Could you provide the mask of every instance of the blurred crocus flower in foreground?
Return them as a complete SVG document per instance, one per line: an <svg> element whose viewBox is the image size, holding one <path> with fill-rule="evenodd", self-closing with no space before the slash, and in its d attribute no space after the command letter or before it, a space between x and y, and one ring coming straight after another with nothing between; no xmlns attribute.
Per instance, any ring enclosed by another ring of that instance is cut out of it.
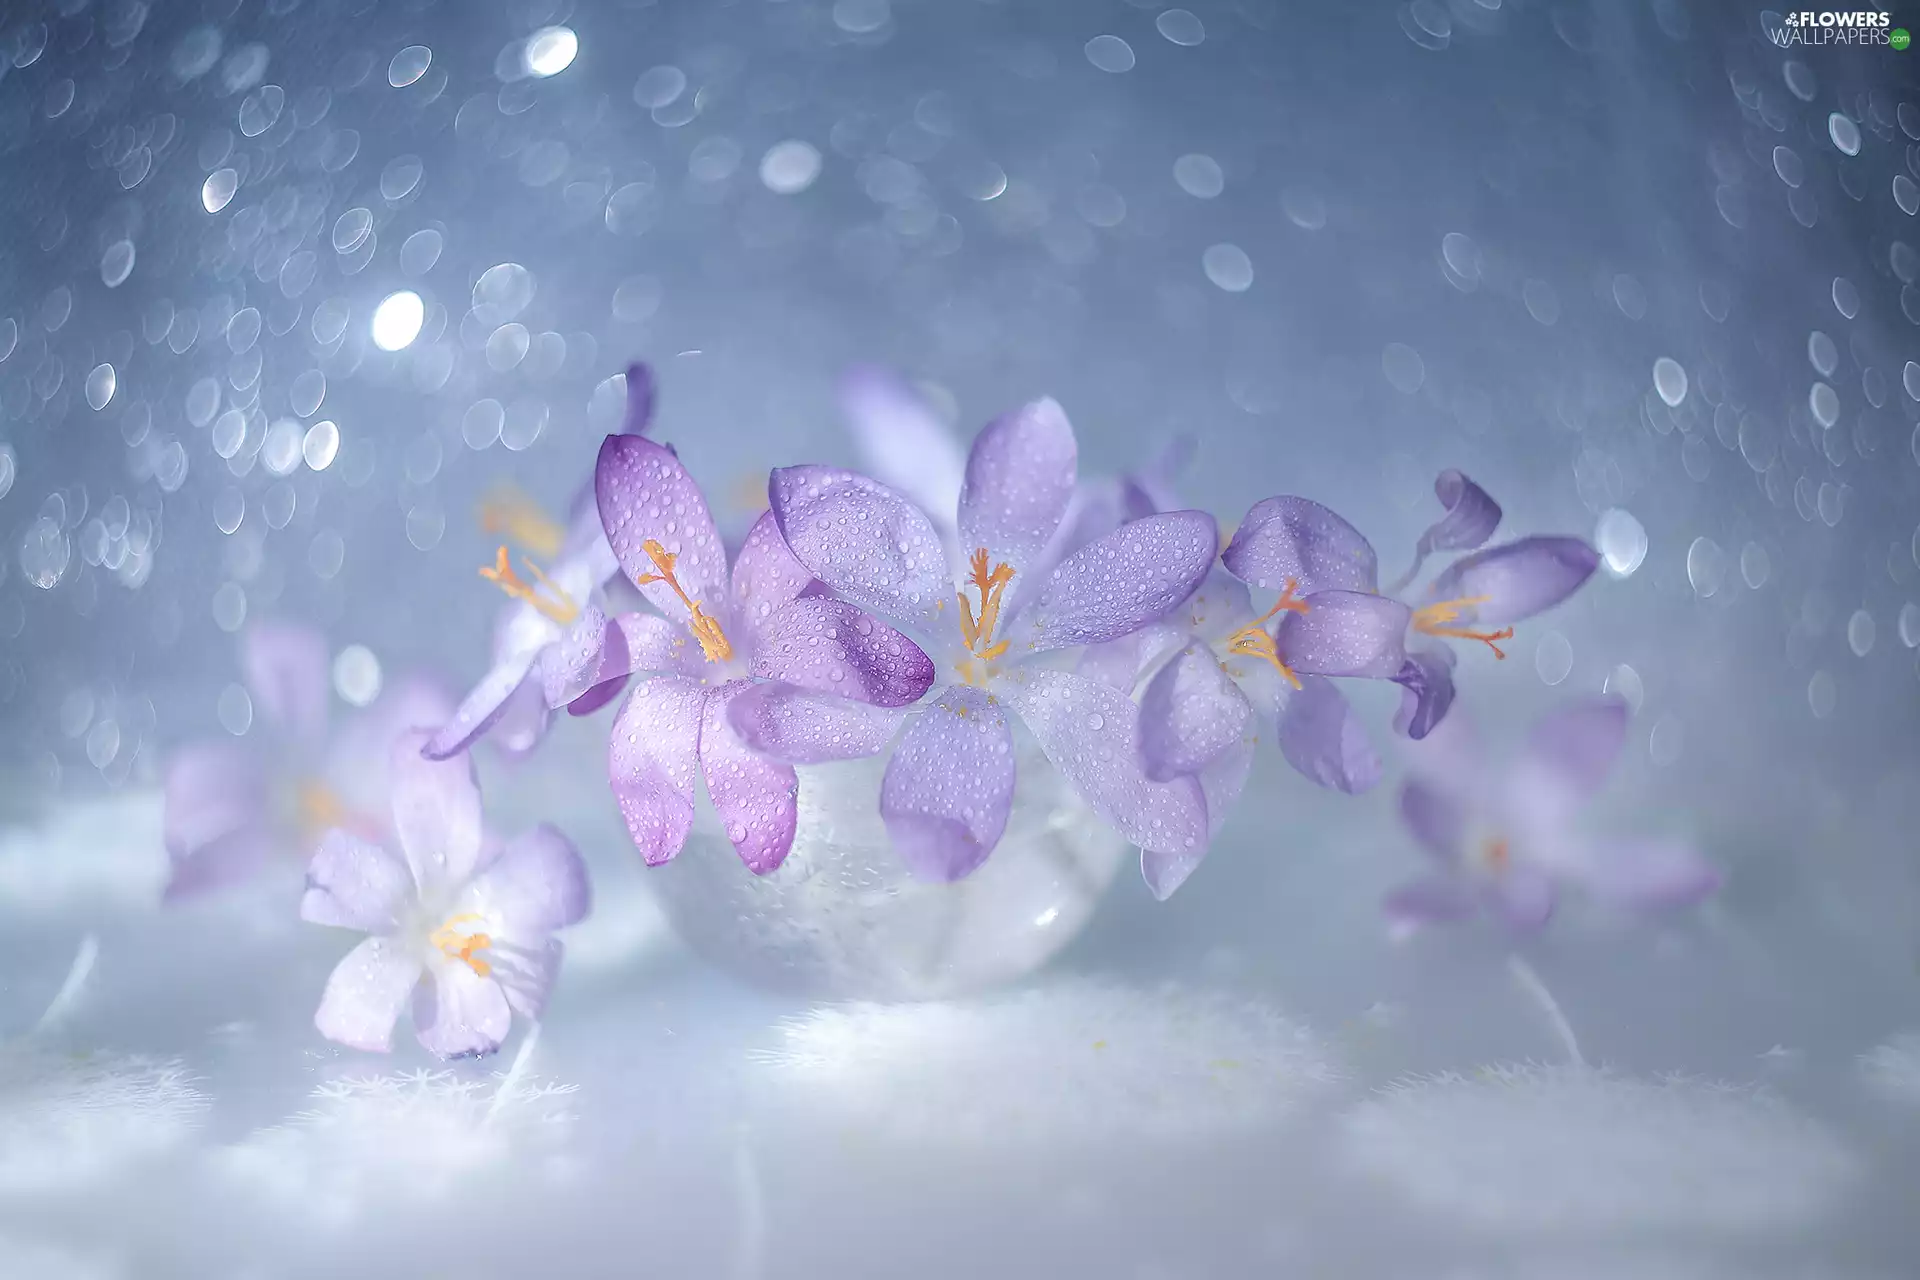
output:
<svg viewBox="0 0 1920 1280"><path fill-rule="evenodd" d="M603 530L590 484L577 498L550 571L523 557L524 574L514 568L504 544L492 565L481 567L480 574L512 599L496 627L489 670L425 746L429 759L445 759L462 751L491 730L502 748L514 754L531 750L545 734L553 710L564 706L573 715L591 714L620 694L631 669L622 632L610 622L602 590L619 568ZM626 372L626 408L621 434L641 435L650 427L655 407L655 385L649 368L636 362Z"/></svg>
<svg viewBox="0 0 1920 1280"><path fill-rule="evenodd" d="M325 635L294 623L257 622L241 635L241 670L255 713L254 733L243 740L186 744L168 760L163 783L165 841L172 868L165 895L170 902L244 881L279 860L305 859L326 830L338 826L377 840L386 831L389 813L387 754L392 738L410 727L438 724L451 712L451 701L436 684L416 677L392 682L369 708L332 729L330 658Z"/></svg>
<svg viewBox="0 0 1920 1280"><path fill-rule="evenodd" d="M422 755L424 732L398 738L385 761L393 776L391 844L343 828L327 832L309 867L301 914L308 922L369 933L332 971L314 1022L325 1037L358 1050L386 1052L403 1004L411 1000L415 1031L424 1048L442 1058L483 1056L497 1051L510 1030L513 1013L532 1020L541 1016L564 950L551 934L586 917L591 902L586 867L571 842L544 824L504 844L486 834L470 756L432 762Z"/></svg>
<svg viewBox="0 0 1920 1280"><path fill-rule="evenodd" d="M1721 874L1687 841L1673 837L1595 837L1580 830L1574 821L1580 809L1599 791L1624 746L1629 715L1627 704L1615 696L1601 696L1568 702L1537 721L1517 759L1500 767L1486 761L1471 724L1461 715L1452 716L1415 750L1412 775L1401 790L1401 812L1413 836L1436 862L1435 871L1392 892L1383 904L1396 932L1405 933L1425 924L1466 919L1487 910L1516 929L1535 929L1550 919L1562 886L1577 888L1603 904L1636 911L1692 905L1718 889Z"/></svg>

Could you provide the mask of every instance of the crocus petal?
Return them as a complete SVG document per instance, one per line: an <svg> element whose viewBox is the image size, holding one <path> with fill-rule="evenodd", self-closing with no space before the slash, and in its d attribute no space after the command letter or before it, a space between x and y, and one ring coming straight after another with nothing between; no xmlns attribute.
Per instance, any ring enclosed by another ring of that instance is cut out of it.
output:
<svg viewBox="0 0 1920 1280"><path fill-rule="evenodd" d="M1481 898L1465 880L1451 876L1431 876L1409 882L1389 892L1383 900L1382 907L1394 933L1403 935L1428 925L1457 922L1475 917L1481 909Z"/></svg>
<svg viewBox="0 0 1920 1280"><path fill-rule="evenodd" d="M1376 552L1358 530L1329 508L1301 497L1275 496L1257 503L1240 523L1221 558L1223 565L1241 580L1279 592L1294 584L1296 597L1331 590L1370 592L1377 590L1378 567Z"/></svg>
<svg viewBox="0 0 1920 1280"><path fill-rule="evenodd" d="M727 597L728 582L725 549L701 491L670 449L644 437L618 434L603 440L595 470L596 501L607 539L624 573L666 618L685 624L691 615L687 605L663 576L667 569L644 549L649 542L675 557L671 571L680 589L723 626L730 616Z"/></svg>
<svg viewBox="0 0 1920 1280"><path fill-rule="evenodd" d="M1395 731L1415 741L1422 740L1445 720L1454 700L1455 690L1452 674L1454 659L1450 650L1411 650L1400 671L1391 678L1403 688L1402 700L1394 722Z"/></svg>
<svg viewBox="0 0 1920 1280"><path fill-rule="evenodd" d="M417 888L408 866L386 850L351 833L337 829L326 832L307 869L306 888L300 907L300 917L308 922L366 932L389 932L398 927L398 915Z"/></svg>
<svg viewBox="0 0 1920 1280"><path fill-rule="evenodd" d="M544 823L513 839L495 861L464 890L457 911L477 914L512 939L532 939L582 920L592 907L586 867L574 845L557 829Z"/></svg>
<svg viewBox="0 0 1920 1280"><path fill-rule="evenodd" d="M756 752L793 764L812 764L877 755L891 740L908 712L902 708L882 707L798 688L787 684L771 683L750 686L732 699L728 712L729 724L744 743Z"/></svg>
<svg viewBox="0 0 1920 1280"><path fill-rule="evenodd" d="M997 702L976 688L954 685L909 724L885 771L880 794L880 811L898 855L913 874L928 881L958 881L986 861L1002 836L1010 812L1016 777L1010 729Z"/></svg>
<svg viewBox="0 0 1920 1280"><path fill-rule="evenodd" d="M1546 872L1536 867L1522 864L1510 866L1497 877L1491 890L1493 902L1500 916L1515 930L1530 931L1543 927L1553 914L1557 899L1555 884Z"/></svg>
<svg viewBox="0 0 1920 1280"><path fill-rule="evenodd" d="M502 986L489 977L483 977L464 962L450 961L433 964L428 980L414 990L413 1014L417 1038L423 1047L441 1059L483 1057L497 1051L511 1029L511 1012Z"/></svg>
<svg viewBox="0 0 1920 1280"><path fill-rule="evenodd" d="M651 368L643 362L633 362L628 365L625 375L625 405L620 434L633 435L646 435L652 423L657 406L657 385Z"/></svg>
<svg viewBox="0 0 1920 1280"><path fill-rule="evenodd" d="M1414 563L1396 586L1396 590L1411 582L1428 556L1440 551L1470 551L1481 547L1496 530L1502 517L1502 509L1482 488L1458 470L1449 469L1440 473L1434 484L1435 495L1446 509L1445 515L1423 533L1417 544Z"/></svg>
<svg viewBox="0 0 1920 1280"><path fill-rule="evenodd" d="M1008 637L1015 652L1102 643L1129 634L1164 616L1189 597L1206 576L1218 546L1217 525L1211 516L1195 510L1148 517L1124 526L1075 553L1056 568L1031 604L1021 610Z"/></svg>
<svg viewBox="0 0 1920 1280"><path fill-rule="evenodd" d="M958 524L962 551L986 548L992 563L1008 563L1017 577L1031 566L1059 528L1075 489L1078 453L1073 430L1060 404L1045 397L995 419L979 432L970 451L958 508Z"/></svg>
<svg viewBox="0 0 1920 1280"><path fill-rule="evenodd" d="M325 737L331 684L330 654L323 634L304 626L269 621L256 623L246 629L241 642L241 662L244 679L262 718L302 741L317 742Z"/></svg>
<svg viewBox="0 0 1920 1280"><path fill-rule="evenodd" d="M422 962L388 937L374 937L363 940L338 963L329 978L313 1022L319 1032L329 1040L367 1052L389 1052L393 1028L400 1012L424 972Z"/></svg>
<svg viewBox="0 0 1920 1280"><path fill-rule="evenodd" d="M1122 519L1128 521L1183 507L1172 486L1190 464L1198 448L1198 436L1191 432L1182 432L1175 435L1146 466L1122 476L1120 486L1120 506Z"/></svg>
<svg viewBox="0 0 1920 1280"><path fill-rule="evenodd" d="M752 660L753 675L885 707L905 706L920 699L931 686L935 673L933 663L914 642L847 601L812 596L791 602L766 622Z"/></svg>
<svg viewBox="0 0 1920 1280"><path fill-rule="evenodd" d="M629 661L631 674L650 673L673 674L696 677L705 663L698 647L691 639L686 629L655 614L634 611L616 615L612 620L622 633L622 643Z"/></svg>
<svg viewBox="0 0 1920 1280"><path fill-rule="evenodd" d="M1192 854L1203 848L1207 832L1206 804L1199 783L1191 776L1158 783L1147 776L1141 761L1139 722L1136 705L1114 688L1068 672L1029 669L1018 672L1007 698L1056 767L1066 775L1089 805L1132 843L1161 853Z"/></svg>
<svg viewBox="0 0 1920 1280"><path fill-rule="evenodd" d="M248 824L173 857L170 877L163 893L164 900L170 903L182 901L200 894L225 888L251 878L276 859L292 852L291 842L268 826Z"/></svg>
<svg viewBox="0 0 1920 1280"><path fill-rule="evenodd" d="M1357 591L1329 590L1306 597L1307 612L1286 612L1276 634L1276 646L1282 661L1297 674L1390 679L1399 675L1407 659L1403 641L1412 614L1406 605L1386 597Z"/></svg>
<svg viewBox="0 0 1920 1280"><path fill-rule="evenodd" d="M756 754L734 733L728 721L730 703L751 686L747 681L731 681L714 691L706 701L698 752L710 797L739 856L753 874L764 875L776 869L789 853L797 826L797 777L790 765Z"/></svg>
<svg viewBox="0 0 1920 1280"><path fill-rule="evenodd" d="M893 374L873 367L859 367L850 371L841 385L841 404L869 472L944 523L957 509L964 478L965 457L957 441L923 398Z"/></svg>
<svg viewBox="0 0 1920 1280"><path fill-rule="evenodd" d="M1589 579L1599 564L1599 553L1581 538L1562 536L1535 536L1496 546L1456 561L1434 580L1426 595L1431 601L1473 601L1460 607L1459 624L1501 627L1541 613L1567 599Z"/></svg>
<svg viewBox="0 0 1920 1280"><path fill-rule="evenodd" d="M797 559L835 593L890 621L926 636L937 632L940 608L953 606L953 588L940 538L925 514L900 494L875 481L850 471L818 466L799 466L774 470L769 478L769 498L781 534Z"/></svg>
<svg viewBox="0 0 1920 1280"><path fill-rule="evenodd" d="M1557 807L1568 809L1594 796L1601 788L1625 745L1630 709L1625 700L1611 694L1568 701L1537 721L1529 736L1523 755L1514 770L1514 784L1532 793L1551 791Z"/></svg>
<svg viewBox="0 0 1920 1280"><path fill-rule="evenodd" d="M1469 816L1458 799L1420 779L1410 779L1403 786L1400 796L1401 814L1409 830L1428 853L1448 865L1460 864Z"/></svg>
<svg viewBox="0 0 1920 1280"><path fill-rule="evenodd" d="M169 758L163 781L163 828L165 845L177 858L242 826L264 822L268 788L259 754L229 743L200 743L183 746Z"/></svg>
<svg viewBox="0 0 1920 1280"><path fill-rule="evenodd" d="M369 708L346 718L332 736L326 752L324 776L347 812L385 827L391 813L391 773L387 766L392 743L408 730L436 730L452 717L457 707L445 686L439 680L412 673L389 682Z"/></svg>
<svg viewBox="0 0 1920 1280"><path fill-rule="evenodd" d="M444 760L464 752L476 740L495 726L505 712L509 700L527 677L538 655L536 650L513 654L492 667L455 710L451 718L434 732L425 744L424 751L429 759Z"/></svg>
<svg viewBox="0 0 1920 1280"><path fill-rule="evenodd" d="M1722 885L1723 874L1688 842L1672 837L1595 840L1579 863L1564 870L1597 899L1614 906L1635 910L1659 910L1693 905L1714 893Z"/></svg>
<svg viewBox="0 0 1920 1280"><path fill-rule="evenodd" d="M1158 671L1145 687L1140 704L1142 760L1148 777L1160 781L1198 772L1241 739L1253 714L1249 702L1210 651L1199 645L1189 645Z"/></svg>
<svg viewBox="0 0 1920 1280"><path fill-rule="evenodd" d="M1285 759L1299 774L1324 787L1353 795L1368 790L1380 781L1383 766L1363 723L1338 688L1330 680L1310 675L1301 677L1301 687L1286 699L1278 717L1278 744Z"/></svg>
<svg viewBox="0 0 1920 1280"><path fill-rule="evenodd" d="M1207 854L1212 837L1217 835L1245 786L1254 756L1253 743L1243 741L1234 745L1217 757L1198 775L1207 811L1209 840L1196 849L1173 853L1142 849L1141 866L1143 878L1157 900L1164 901L1185 883Z"/></svg>
<svg viewBox="0 0 1920 1280"><path fill-rule="evenodd" d="M444 760L430 760L421 753L427 734L411 731L397 739L392 749L394 831L421 891L430 893L435 886L461 884L471 875L480 853L482 838L481 801L470 755Z"/></svg>
<svg viewBox="0 0 1920 1280"><path fill-rule="evenodd" d="M537 681L525 680L508 697L489 732L489 741L507 757L516 759L528 755L540 744L550 726L553 714Z"/></svg>
<svg viewBox="0 0 1920 1280"><path fill-rule="evenodd" d="M674 677L657 677L635 686L616 717L609 740L609 781L633 841L648 866L670 861L682 848L693 818L701 726L708 691L688 680Z"/></svg>
<svg viewBox="0 0 1920 1280"><path fill-rule="evenodd" d="M512 1013L535 1021L543 1016L564 956L564 947L560 940L549 938L530 946L516 945L510 950L492 949L492 978L501 988Z"/></svg>
<svg viewBox="0 0 1920 1280"><path fill-rule="evenodd" d="M813 580L813 576L785 544L771 510L762 513L749 530L733 565L732 586L736 617L753 633L757 644L760 631L774 612L798 597Z"/></svg>
<svg viewBox="0 0 1920 1280"><path fill-rule="evenodd" d="M550 709L567 706L599 683L631 672L623 635L617 627L610 626L606 613L596 605L588 604L557 641L539 650L536 667L544 696Z"/></svg>

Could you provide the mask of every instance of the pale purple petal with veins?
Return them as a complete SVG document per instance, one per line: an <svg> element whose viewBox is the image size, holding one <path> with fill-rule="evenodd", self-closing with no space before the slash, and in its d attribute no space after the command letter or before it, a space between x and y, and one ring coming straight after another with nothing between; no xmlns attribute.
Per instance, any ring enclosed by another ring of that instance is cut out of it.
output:
<svg viewBox="0 0 1920 1280"><path fill-rule="evenodd" d="M1242 740L1252 718L1252 707L1209 649L1196 643L1184 649L1154 675L1145 687L1139 705L1142 759L1148 777L1158 781L1198 772Z"/></svg>
<svg viewBox="0 0 1920 1280"><path fill-rule="evenodd" d="M777 683L753 685L733 698L728 709L729 724L750 749L792 764L811 764L873 756L886 748L908 713L904 708L881 707Z"/></svg>
<svg viewBox="0 0 1920 1280"><path fill-rule="evenodd" d="M632 840L648 865L660 865L672 859L682 848L693 818L701 729L708 691L688 680L664 675L634 686L617 716L609 738L609 779Z"/></svg>
<svg viewBox="0 0 1920 1280"><path fill-rule="evenodd" d="M1161 623L1150 625L1113 641L1087 647L1073 666L1077 673L1131 693L1143 673L1151 670L1169 654L1184 646L1188 633L1182 628Z"/></svg>
<svg viewBox="0 0 1920 1280"><path fill-rule="evenodd" d="M893 374L873 367L857 367L848 373L841 385L841 402L869 472L949 527L957 509L965 473L966 457L959 444L923 398Z"/></svg>
<svg viewBox="0 0 1920 1280"><path fill-rule="evenodd" d="M1403 668L1391 679L1402 687L1402 700L1394 722L1395 731L1416 741L1424 739L1446 718L1454 700L1455 688L1452 673L1455 660L1451 651L1446 649L1417 649L1408 652Z"/></svg>
<svg viewBox="0 0 1920 1280"><path fill-rule="evenodd" d="M757 644L760 632L778 609L799 597L814 577L797 559L782 538L772 511L763 512L751 527L733 564L731 585L734 603L734 615L747 629Z"/></svg>
<svg viewBox="0 0 1920 1280"><path fill-rule="evenodd" d="M1059 403L1042 398L991 421L977 436L970 451L957 514L962 552L986 548L991 563L1007 563L1018 575L1029 569L1045 550L1064 517L1074 492L1077 469L1077 448L1072 427Z"/></svg>
<svg viewBox="0 0 1920 1280"><path fill-rule="evenodd" d="M454 711L452 717L432 734L422 747L424 752L431 760L444 760L462 753L476 740L495 726L507 711L509 702L527 679L539 653L535 650L513 654L493 666Z"/></svg>
<svg viewBox="0 0 1920 1280"><path fill-rule="evenodd" d="M1147 776L1141 761L1138 708L1120 691L1072 673L1031 668L1019 671L1008 689L1007 700L1031 731L1050 760L1063 772L1091 807L1133 843L1160 853L1188 854L1204 846L1208 827L1206 806L1199 783L1191 776L1158 783Z"/></svg>
<svg viewBox="0 0 1920 1280"><path fill-rule="evenodd" d="M631 673L674 674L698 678L706 664L699 648L685 628L657 615L635 611L617 615L612 621L622 633L622 642L631 665Z"/></svg>
<svg viewBox="0 0 1920 1280"><path fill-rule="evenodd" d="M390 932L398 927L400 914L417 890L409 866L382 848L351 833L336 829L325 833L309 865L299 915L308 922L366 932Z"/></svg>
<svg viewBox="0 0 1920 1280"><path fill-rule="evenodd" d="M511 693L489 731L489 740L505 757L515 760L522 759L532 753L544 739L553 715L537 682L526 679Z"/></svg>
<svg viewBox="0 0 1920 1280"><path fill-rule="evenodd" d="M1286 699L1277 718L1277 740L1284 758L1300 774L1321 786L1351 794L1363 793L1379 782L1383 766L1364 726L1346 698L1331 681L1314 675L1301 676L1301 687Z"/></svg>
<svg viewBox="0 0 1920 1280"><path fill-rule="evenodd" d="M1381 596L1347 590L1328 590L1307 597L1307 612L1285 612L1275 638L1280 659L1296 673L1386 679L1399 675L1406 661L1404 638L1412 613L1403 603Z"/></svg>
<svg viewBox="0 0 1920 1280"><path fill-rule="evenodd" d="M389 1052L394 1025L424 971L423 963L405 947L387 937L375 936L363 940L338 963L329 978L313 1022L321 1034L330 1040L365 1052Z"/></svg>
<svg viewBox="0 0 1920 1280"><path fill-rule="evenodd" d="M1296 596L1307 596L1326 590L1377 591L1378 561L1372 546L1353 526L1329 508L1301 497L1276 496L1257 503L1240 523L1221 558L1225 568L1244 581L1279 592L1294 582Z"/></svg>
<svg viewBox="0 0 1920 1280"><path fill-rule="evenodd" d="M885 707L906 706L924 696L936 676L933 663L912 640L846 601L817 597L792 601L766 622L752 658L752 675Z"/></svg>
<svg viewBox="0 0 1920 1280"><path fill-rule="evenodd" d="M729 682L712 692L706 702L699 746L700 759L710 797L739 856L753 874L764 875L776 869L789 853L797 826L797 778L791 766L754 753L733 731L728 721L729 705L752 685L743 680Z"/></svg>
<svg viewBox="0 0 1920 1280"><path fill-rule="evenodd" d="M1543 612L1570 597L1590 578L1600 563L1598 552L1581 538L1561 536L1534 536L1493 547L1458 560L1437 576L1425 594L1429 601L1476 601L1461 608L1458 624L1502 627Z"/></svg>
<svg viewBox="0 0 1920 1280"><path fill-rule="evenodd" d="M555 642L539 651L535 670L549 708L566 707L599 685L631 673L631 664L623 635L598 605L588 604Z"/></svg>
<svg viewBox="0 0 1920 1280"><path fill-rule="evenodd" d="M945 634L950 627L941 626L942 611L954 608L954 589L942 542L926 515L901 495L858 473L821 466L799 466L774 470L769 479L769 496L781 533L797 559L836 594L919 636Z"/></svg>
<svg viewBox="0 0 1920 1280"><path fill-rule="evenodd" d="M417 1038L425 1049L443 1059L484 1057L497 1051L511 1028L511 1012L503 987L488 977L482 977L463 962L445 961L431 964L427 981L414 989L413 1014Z"/></svg>
<svg viewBox="0 0 1920 1280"><path fill-rule="evenodd" d="M1414 579L1426 558L1436 552L1476 550L1496 531L1502 517L1501 508L1482 488L1458 470L1449 469L1440 473L1434 484L1435 495L1446 509L1445 515L1423 533L1417 544L1413 565L1394 586L1395 595Z"/></svg>
<svg viewBox="0 0 1920 1280"><path fill-rule="evenodd" d="M1254 756L1254 744L1242 741L1216 757L1197 777L1201 787L1208 816L1209 841L1218 833L1245 786ZM1198 848L1177 853L1158 852L1145 849L1141 851L1142 877L1157 900L1165 901L1188 879L1204 858L1210 845L1205 842Z"/></svg>
<svg viewBox="0 0 1920 1280"><path fill-rule="evenodd" d="M1005 633L1013 654L1110 641L1129 634L1165 616L1187 599L1206 576L1218 545L1217 526L1209 514L1193 511L1152 516L1125 526L1075 553L1061 564Z"/></svg>
<svg viewBox="0 0 1920 1280"><path fill-rule="evenodd" d="M472 880L460 898L455 912L480 914L512 940L529 939L575 923L587 916L592 903L586 867L574 845L556 828L542 823L510 841L493 863Z"/></svg>
<svg viewBox="0 0 1920 1280"><path fill-rule="evenodd" d="M509 956L494 951L495 960L492 977L500 986L512 1013L530 1019L538 1019L544 1015L545 1008L564 956L564 945L556 939L549 938L540 943L515 947Z"/></svg>
<svg viewBox="0 0 1920 1280"><path fill-rule="evenodd" d="M480 798L470 756L435 762L422 756L425 733L409 732L400 736L392 746L394 832L421 891L430 893L436 885L457 886L470 877L481 853L482 827Z"/></svg>
<svg viewBox="0 0 1920 1280"><path fill-rule="evenodd" d="M329 647L324 635L306 626L264 620L248 626L241 639L241 665L243 677L263 720L300 742L317 743L325 737L331 688Z"/></svg>
<svg viewBox="0 0 1920 1280"><path fill-rule="evenodd" d="M880 810L897 853L914 876L933 881L955 881L973 872L992 852L1004 832L1016 783L1011 731L997 702L970 686L954 686L912 720L888 764L880 793Z"/></svg>
<svg viewBox="0 0 1920 1280"><path fill-rule="evenodd" d="M606 536L622 570L663 616L684 624L690 612L677 593L664 581L641 581L659 577L663 569L643 549L650 540L677 557L673 571L681 589L724 627L730 616L726 553L702 493L672 451L642 436L614 435L603 440L595 471L596 500Z"/></svg>

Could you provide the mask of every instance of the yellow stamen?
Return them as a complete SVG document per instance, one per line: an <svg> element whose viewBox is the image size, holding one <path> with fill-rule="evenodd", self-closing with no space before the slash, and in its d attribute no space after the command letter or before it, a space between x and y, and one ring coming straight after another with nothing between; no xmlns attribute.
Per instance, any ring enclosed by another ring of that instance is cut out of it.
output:
<svg viewBox="0 0 1920 1280"><path fill-rule="evenodd" d="M990 663L1004 654L1011 643L1006 640L994 641L994 632L997 626L1007 587L1015 576L1015 569L1002 561L988 571L989 553L985 547L974 550L970 559L971 574L968 585L979 593L979 610L977 614L964 589L956 594L961 608L960 625L963 639L969 651L983 662Z"/></svg>
<svg viewBox="0 0 1920 1280"><path fill-rule="evenodd" d="M529 497L512 485L501 485L490 491L481 501L478 514L482 530L489 535L504 535L528 553L547 559L557 556L564 540L565 530L544 513Z"/></svg>
<svg viewBox="0 0 1920 1280"><path fill-rule="evenodd" d="M485 978L491 975L491 964L473 953L492 947L491 935L481 932L461 932L460 926L480 921L484 918L472 912L450 917L428 940L447 957L467 964L477 976Z"/></svg>
<svg viewBox="0 0 1920 1280"><path fill-rule="evenodd" d="M509 596L523 601L560 626L568 626L579 616L580 608L568 594L555 585L539 567L530 561L522 561L536 581L532 586L516 575L510 566L507 548L503 545L498 548L495 565L480 567L480 576L494 583ZM538 588L546 588L547 596L540 595Z"/></svg>
<svg viewBox="0 0 1920 1280"><path fill-rule="evenodd" d="M635 579L636 585L643 586L657 582L666 584L691 613L687 625L702 647L704 657L710 662L723 662L732 658L733 650L718 621L704 612L702 606L690 597L678 582L674 572L678 553L668 552L658 540L649 539L642 543L642 549L659 572Z"/></svg>
<svg viewBox="0 0 1920 1280"><path fill-rule="evenodd" d="M352 816L338 793L322 781L306 778L295 785L295 807L299 822L304 831L316 835L332 829L349 827Z"/></svg>
<svg viewBox="0 0 1920 1280"><path fill-rule="evenodd" d="M1228 653L1262 659L1272 664L1282 677L1296 690L1302 687L1299 677L1279 658L1275 636L1266 630L1265 623L1283 611L1305 615L1311 608L1304 600L1296 598L1297 579L1288 579L1281 598L1265 615L1241 628L1228 638Z"/></svg>
<svg viewBox="0 0 1920 1280"><path fill-rule="evenodd" d="M1459 621L1464 610L1490 599L1487 595L1439 602L1424 606L1414 611L1413 626L1419 632L1430 635L1477 641L1487 644L1497 659L1504 660L1506 655L1495 642L1514 637L1514 629L1510 626L1497 631L1477 631L1452 625Z"/></svg>

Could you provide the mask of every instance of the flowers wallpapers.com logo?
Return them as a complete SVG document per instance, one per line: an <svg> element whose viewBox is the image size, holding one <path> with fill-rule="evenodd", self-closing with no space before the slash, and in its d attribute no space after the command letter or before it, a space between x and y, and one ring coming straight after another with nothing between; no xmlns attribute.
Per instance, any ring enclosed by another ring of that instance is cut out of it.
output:
<svg viewBox="0 0 1920 1280"><path fill-rule="evenodd" d="M1882 11L1797 11L1784 14L1769 11L1761 14L1761 25L1769 40L1779 47L1788 48L1800 45L1834 45L1887 46L1903 52L1912 42L1907 29L1893 27L1891 13Z"/></svg>

